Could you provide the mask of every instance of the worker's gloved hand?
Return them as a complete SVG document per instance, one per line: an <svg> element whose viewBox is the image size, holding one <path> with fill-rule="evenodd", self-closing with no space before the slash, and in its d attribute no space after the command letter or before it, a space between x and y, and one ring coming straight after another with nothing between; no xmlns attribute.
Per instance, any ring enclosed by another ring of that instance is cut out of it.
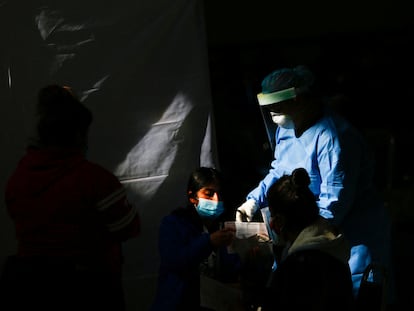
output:
<svg viewBox="0 0 414 311"><path fill-rule="evenodd" d="M245 221L249 222L252 221L253 216L255 213L259 208L259 207L255 200L251 199L245 201L241 206L237 208L236 213L236 221L241 222Z"/></svg>

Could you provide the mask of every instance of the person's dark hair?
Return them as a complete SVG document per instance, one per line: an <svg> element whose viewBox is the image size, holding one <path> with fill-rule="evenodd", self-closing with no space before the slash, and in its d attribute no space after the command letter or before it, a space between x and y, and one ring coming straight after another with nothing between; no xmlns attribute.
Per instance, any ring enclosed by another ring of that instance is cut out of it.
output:
<svg viewBox="0 0 414 311"><path fill-rule="evenodd" d="M315 221L319 214L319 209L314 195L309 188L310 180L308 173L304 168L298 168L293 171L291 175L284 175L273 184L269 189L267 193L267 197L271 216L278 214L285 216L286 220L285 229L295 231L303 229Z"/></svg>
<svg viewBox="0 0 414 311"><path fill-rule="evenodd" d="M187 193L191 192L190 196L195 196L198 191L202 188L208 185L212 184L216 184L221 185L222 183L222 175L217 169L209 167L199 167L191 173L188 181L187 188Z"/></svg>
<svg viewBox="0 0 414 311"><path fill-rule="evenodd" d="M40 89L38 94L37 111L38 122L37 123L37 138L39 146L58 146L81 147L85 144L88 130L93 118L90 110L82 104L70 88L57 85L49 85Z"/></svg>

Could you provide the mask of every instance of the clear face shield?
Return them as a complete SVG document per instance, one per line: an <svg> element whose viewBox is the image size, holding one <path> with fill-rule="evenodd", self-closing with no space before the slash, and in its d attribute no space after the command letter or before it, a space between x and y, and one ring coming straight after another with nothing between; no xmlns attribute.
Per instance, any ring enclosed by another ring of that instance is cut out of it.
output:
<svg viewBox="0 0 414 311"><path fill-rule="evenodd" d="M268 137L273 153L275 148L275 132L277 127L280 126L286 128L294 128L293 122L289 115L283 114L283 106L287 100L292 99L296 97L296 93L295 88L290 88L272 93L259 93L257 96L259 104L261 109L260 109L264 122Z"/></svg>

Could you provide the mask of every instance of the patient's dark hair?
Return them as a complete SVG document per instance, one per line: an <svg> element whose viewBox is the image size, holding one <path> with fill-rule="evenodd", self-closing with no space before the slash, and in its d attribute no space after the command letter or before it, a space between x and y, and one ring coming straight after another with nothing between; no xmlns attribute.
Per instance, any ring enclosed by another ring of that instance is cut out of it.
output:
<svg viewBox="0 0 414 311"><path fill-rule="evenodd" d="M93 118L91 112L87 107L83 105L70 88L54 84L41 88L38 94L37 109L37 115L38 119L37 126L37 144L44 147L51 146L85 147L87 139L88 130Z"/></svg>
<svg viewBox="0 0 414 311"><path fill-rule="evenodd" d="M211 167L199 167L192 172L189 177L187 187L187 193L191 191L191 196L195 196L198 191L202 188L206 186L211 184L215 184L221 186L222 182L222 176L220 172L216 169Z"/></svg>
<svg viewBox="0 0 414 311"><path fill-rule="evenodd" d="M269 189L267 193L269 208L271 215L279 214L285 216L286 220L285 230L300 231L315 221L319 214L319 209L317 205L315 196L309 188L310 180L308 173L304 168L298 168L293 171L291 175L284 175L273 184Z"/></svg>

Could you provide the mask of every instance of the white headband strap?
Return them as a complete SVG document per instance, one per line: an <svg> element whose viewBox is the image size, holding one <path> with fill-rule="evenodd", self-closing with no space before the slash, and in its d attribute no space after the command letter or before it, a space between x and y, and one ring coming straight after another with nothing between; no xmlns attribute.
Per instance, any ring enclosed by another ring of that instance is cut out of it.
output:
<svg viewBox="0 0 414 311"><path fill-rule="evenodd" d="M260 106L270 105L273 104L290 99L295 98L297 93L294 87L290 88L275 92L271 93L261 93L257 94L257 98Z"/></svg>

